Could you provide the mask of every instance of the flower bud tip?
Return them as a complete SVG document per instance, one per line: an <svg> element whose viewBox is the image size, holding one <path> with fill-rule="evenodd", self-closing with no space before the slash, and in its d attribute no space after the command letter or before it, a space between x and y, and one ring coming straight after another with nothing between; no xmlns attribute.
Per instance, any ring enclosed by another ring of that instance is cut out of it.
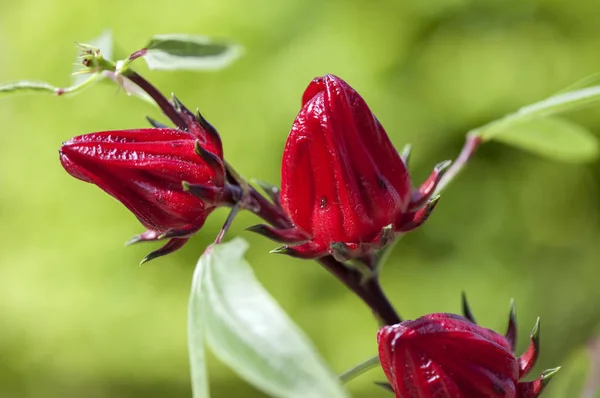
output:
<svg viewBox="0 0 600 398"><path fill-rule="evenodd" d="M535 324L531 334L531 339L535 344L537 350L539 347L539 338L540 330L540 318L538 317Z"/></svg>
<svg viewBox="0 0 600 398"><path fill-rule="evenodd" d="M412 145L410 144L406 144L404 147L400 156L405 165L408 166L408 162L409 162L412 149Z"/></svg>
<svg viewBox="0 0 600 398"><path fill-rule="evenodd" d="M468 303L467 296L466 298L466 294L464 291L461 293L462 311L464 316L471 322L476 324L476 321Z"/></svg>
<svg viewBox="0 0 600 398"><path fill-rule="evenodd" d="M142 240L139 235L133 237L124 243L124 246L128 246L132 245L136 243L138 243Z"/></svg>
<svg viewBox="0 0 600 398"><path fill-rule="evenodd" d="M510 306L509 321L507 329L505 336L510 344L513 351L515 351L517 339L517 330L516 311L516 307L515 300L511 298Z"/></svg>
<svg viewBox="0 0 600 398"><path fill-rule="evenodd" d="M175 95L174 93L171 93L171 96L173 104L176 109L176 110L181 111L184 107L183 105Z"/></svg>
<svg viewBox="0 0 600 398"><path fill-rule="evenodd" d="M388 225L382 228L380 235L379 242L380 247L384 247L391 243L395 240L395 235L393 223Z"/></svg>
<svg viewBox="0 0 600 398"><path fill-rule="evenodd" d="M440 195L436 195L432 197L431 197L429 201L428 200L427 208L430 209L431 212L433 209L437 204L441 197Z"/></svg>
<svg viewBox="0 0 600 398"><path fill-rule="evenodd" d="M344 262L348 261L350 258L350 251L347 245L342 242L333 242L330 246L330 252L333 257L338 261L343 263Z"/></svg>
<svg viewBox="0 0 600 398"><path fill-rule="evenodd" d="M447 161L443 161L437 164L434 168L438 173L441 173L445 171L452 164L452 160L445 160Z"/></svg>
<svg viewBox="0 0 600 398"><path fill-rule="evenodd" d="M158 128L168 128L168 126L153 119L147 116L146 118L147 120L153 127Z"/></svg>
<svg viewBox="0 0 600 398"><path fill-rule="evenodd" d="M394 392L393 388L392 388L391 384L384 382L377 382L377 380L374 384L388 391L393 392Z"/></svg>
<svg viewBox="0 0 600 398"><path fill-rule="evenodd" d="M561 366L558 367L546 370L542 373L541 378L542 383L545 387L556 374L561 368Z"/></svg>
<svg viewBox="0 0 600 398"><path fill-rule="evenodd" d="M280 246L270 251L269 253L276 254L283 254L288 255L293 251L287 246Z"/></svg>
<svg viewBox="0 0 600 398"><path fill-rule="evenodd" d="M197 141L196 139L194 149L196 154L202 158L205 162L212 166L216 166L222 168L224 167L222 160L217 156L211 152L205 149L198 139Z"/></svg>

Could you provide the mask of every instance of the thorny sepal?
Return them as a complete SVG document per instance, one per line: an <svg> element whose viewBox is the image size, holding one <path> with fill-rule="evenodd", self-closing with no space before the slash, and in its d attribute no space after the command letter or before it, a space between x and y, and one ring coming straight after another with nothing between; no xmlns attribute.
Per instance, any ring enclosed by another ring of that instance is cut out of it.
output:
<svg viewBox="0 0 600 398"><path fill-rule="evenodd" d="M148 230L130 240L129 244L145 241L170 239L164 246L145 257L143 262L172 252L183 246L191 236L201 228L209 214L216 208L222 206L233 207L244 198L241 185L229 182L220 139L216 134L216 130L204 131L207 121L202 117L202 122L175 98L172 107L167 109L175 113L174 119L182 123L176 128L170 128L149 119L154 128L93 133L73 138L65 143L60 150L61 163L70 174L79 179L96 185L124 204ZM92 49L87 49L92 58L100 55ZM167 101L164 106L171 106Z"/></svg>
<svg viewBox="0 0 600 398"><path fill-rule="evenodd" d="M520 357L515 356L513 347L515 339L511 337L516 328L514 307L512 305L507 337L477 325L463 295L463 309L468 318L452 314L430 314L413 321L405 321L395 325L381 327L378 336L380 361L392 388L398 398L419 398L432 395L457 398L470 398L477 396L512 398L534 398L539 396L544 388L559 368L546 370L538 379L531 382L519 381L529 373L535 364L539 351L539 319L532 333L530 348Z"/></svg>
<svg viewBox="0 0 600 398"><path fill-rule="evenodd" d="M545 370L541 375L539 379L529 382L523 382L519 383L518 388L518 394L517 398L536 398L540 396L544 389L550 381L562 367L557 367L551 369Z"/></svg>
<svg viewBox="0 0 600 398"><path fill-rule="evenodd" d="M413 191L410 204L408 209L417 209L423 206L423 204L431 198L438 184L445 172L451 165L452 161L447 160L437 164L434 168L430 175L423 184L420 185L419 188Z"/></svg>
<svg viewBox="0 0 600 398"><path fill-rule="evenodd" d="M463 316L475 324L477 323L471 309L466 296L466 293L463 291L461 295L461 300Z"/></svg>
<svg viewBox="0 0 600 398"><path fill-rule="evenodd" d="M540 318L537 318L536 322L532 331L530 338L530 343L527 350L519 359L519 367L520 375L523 376L527 375L535 365L536 362L539 355L540 345Z"/></svg>
<svg viewBox="0 0 600 398"><path fill-rule="evenodd" d="M507 340L510 344L513 351L515 351L517 342L517 332L516 309L516 305L514 299L511 299L509 321L507 329L505 336ZM539 322L539 317L538 320Z"/></svg>

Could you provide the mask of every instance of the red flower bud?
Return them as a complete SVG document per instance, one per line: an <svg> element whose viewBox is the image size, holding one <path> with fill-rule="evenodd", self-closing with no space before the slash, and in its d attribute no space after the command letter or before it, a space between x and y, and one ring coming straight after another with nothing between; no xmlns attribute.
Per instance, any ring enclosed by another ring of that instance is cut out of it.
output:
<svg viewBox="0 0 600 398"><path fill-rule="evenodd" d="M231 193L226 185L221 143L218 133L199 115L195 116L175 100L175 107L187 124L186 130L161 127L133 130L100 132L78 136L64 143L60 151L60 160L66 171L76 178L96 185L125 205L148 230L132 239L129 243L170 238L166 245L147 256L144 261L175 251L184 245L190 237L202 227L207 217L215 207L231 201ZM156 122L150 121L153 125L158 126Z"/></svg>
<svg viewBox="0 0 600 398"><path fill-rule="evenodd" d="M539 320L532 334L529 348L524 355L518 358L513 354L515 344L516 328L513 311L506 336L501 335L493 331L479 326L467 318L452 314L430 314L413 321L406 321L395 325L382 327L377 335L381 365L397 398L464 398L483 397L528 398L538 397L545 386L558 369L547 370L539 379L531 382L518 382L529 372L536 362L539 349Z"/></svg>
<svg viewBox="0 0 600 398"><path fill-rule="evenodd" d="M266 226L253 226L252 230L284 243L297 244L277 251L305 258L313 258L331 254L341 261L368 253L391 242L397 234L414 229L427 219L437 200L430 198L448 161L438 165L428 180L418 190L413 190L405 160L398 154L381 125L360 95L341 79L331 74L313 80L303 95L302 106L289 135L283 155L282 172L281 205L294 225L288 230L279 230Z"/></svg>

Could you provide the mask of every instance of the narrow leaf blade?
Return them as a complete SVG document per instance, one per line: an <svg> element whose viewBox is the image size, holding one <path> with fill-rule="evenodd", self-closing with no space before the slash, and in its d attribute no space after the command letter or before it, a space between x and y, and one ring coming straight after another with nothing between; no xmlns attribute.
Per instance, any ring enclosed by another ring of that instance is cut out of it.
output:
<svg viewBox="0 0 600 398"><path fill-rule="evenodd" d="M226 67L239 57L242 53L242 48L238 45L222 41L216 41L204 36L199 36L175 34L167 35L155 35L146 46L146 51L143 57L146 61L149 68L157 70L214 70Z"/></svg>
<svg viewBox="0 0 600 398"><path fill-rule="evenodd" d="M522 108L512 117L518 118L529 117L533 116L538 117L547 116L583 108L594 104L600 101L600 86L594 86L581 88L573 91L563 92Z"/></svg>
<svg viewBox="0 0 600 398"><path fill-rule="evenodd" d="M600 85L600 71L595 73L587 76L564 88L555 94L560 94L585 88L593 86L597 86Z"/></svg>
<svg viewBox="0 0 600 398"><path fill-rule="evenodd" d="M208 378L206 367L204 328L205 319L204 318L203 304L204 298L203 281L206 267L201 264L205 255L203 255L199 261L194 271L190 298L188 308L188 349L190 362L191 378L193 398L210 398Z"/></svg>
<svg viewBox="0 0 600 398"><path fill-rule="evenodd" d="M486 140L492 139L556 160L575 163L592 161L598 158L600 151L598 140L595 136L582 126L564 119L555 117L545 117L547 118L534 119L507 125L505 129L493 129L493 134L483 134L482 138Z"/></svg>
<svg viewBox="0 0 600 398"><path fill-rule="evenodd" d="M296 397L300 398L321 396L335 398L347 396L338 379L325 364L309 340L266 291L255 277L249 264L242 257L247 248L247 244L241 237L230 242L213 246L200 260L201 266L205 267L204 288L204 315L207 341L214 353L244 379L265 392L276 397Z"/></svg>

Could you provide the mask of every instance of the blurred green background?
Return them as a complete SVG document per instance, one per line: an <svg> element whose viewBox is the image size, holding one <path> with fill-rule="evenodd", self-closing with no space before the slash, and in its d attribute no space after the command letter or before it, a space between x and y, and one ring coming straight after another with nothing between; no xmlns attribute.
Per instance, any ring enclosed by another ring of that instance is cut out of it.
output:
<svg viewBox="0 0 600 398"><path fill-rule="evenodd" d="M596 0L569 2L558 0L408 0L334 1L214 0L157 2L104 0L99 2L29 0L21 2L0 1L0 81L33 78L68 86L77 41L87 41L109 27L124 54L142 47L151 35L159 33L194 33L230 38L246 46L246 55L227 70L207 73L149 72L140 64L137 69L166 93L174 92L190 107L197 107L222 133L227 158L243 175L279 183L279 166L285 138L299 107L302 91L314 76L331 73L341 76L363 95L398 147L413 143L412 174L418 184L437 162L457 155L466 131L552 93L574 81L600 69L600 9ZM189 373L186 349L186 307L194 262L219 229L227 212L217 211L191 243L177 253L138 268L138 261L156 246L150 244L124 248L122 243L144 229L125 208L95 187L70 178L60 166L57 150L61 142L85 132L146 126L144 115L159 117L156 110L109 85L99 85L76 97L22 96L0 100L0 397L66 397L190 397ZM484 146L466 170L446 192L428 224L401 240L384 271L382 284L405 319L431 312L459 312L461 290L466 292L480 324L504 332L511 298L517 300L521 354L537 315L542 317L542 347L540 363L533 373L562 364L594 334L600 322L600 163L584 165L555 163L493 142ZM276 245L242 230L258 220L246 214L237 220L232 234L241 234L252 243L248 257L261 281L309 335L337 373L376 353L376 325L365 306L314 263L267 254ZM211 356L210 373L214 397L263 397ZM373 371L348 384L355 397L391 396L371 382L385 379L381 371ZM598 107L568 115L599 134Z"/></svg>

